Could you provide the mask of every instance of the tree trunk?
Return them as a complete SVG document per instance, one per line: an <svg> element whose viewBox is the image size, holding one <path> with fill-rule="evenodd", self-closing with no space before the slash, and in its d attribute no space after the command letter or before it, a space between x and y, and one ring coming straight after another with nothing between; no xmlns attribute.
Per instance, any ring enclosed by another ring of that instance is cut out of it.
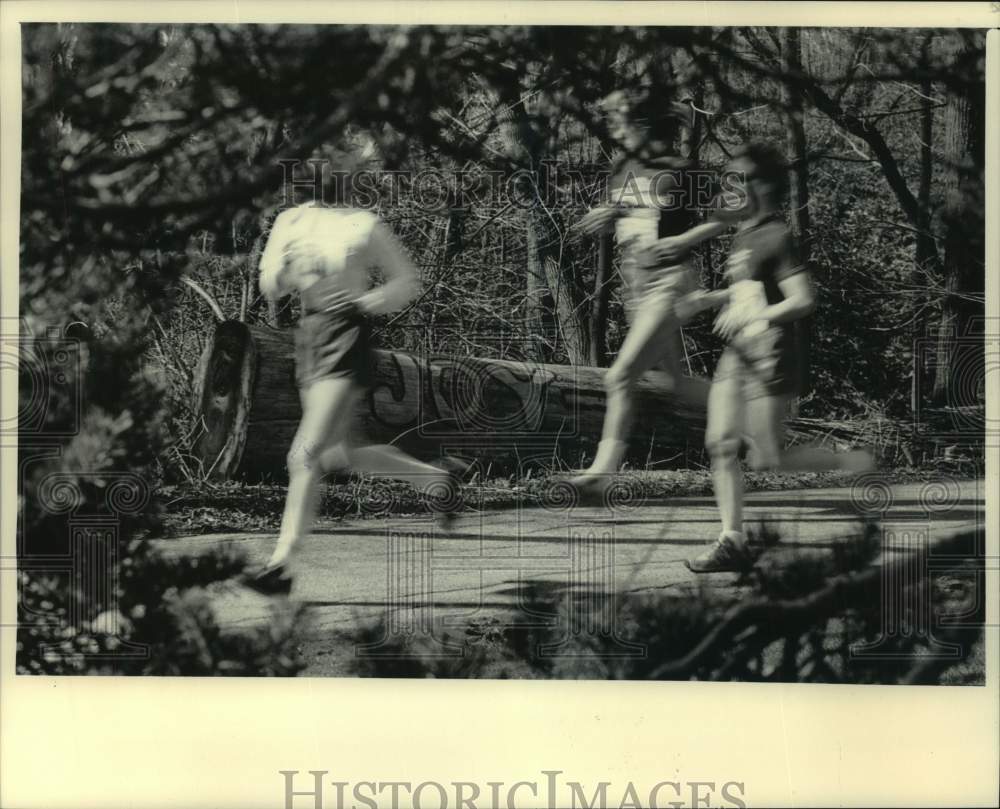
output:
<svg viewBox="0 0 1000 809"><path fill-rule="evenodd" d="M810 223L808 181L808 168L802 94L794 86L785 84L784 99L786 123L786 144L790 167L790 198L792 230L798 241L803 261L808 261L811 232ZM793 28L785 28L783 38L783 53L786 72L802 72L800 30Z"/></svg>
<svg viewBox="0 0 1000 809"><path fill-rule="evenodd" d="M985 84L953 94L945 108L944 154L946 175L943 221L944 237L943 278L944 296L937 338L937 347L932 399L936 405L961 407L977 405L972 399L979 393L968 388L982 377L982 338L973 336L970 331L974 318L984 316L983 304L971 301L968 296L981 295L984 288L984 221L981 168L983 164L985 129Z"/></svg>
<svg viewBox="0 0 1000 809"><path fill-rule="evenodd" d="M682 156L693 161L697 164L700 157L700 150L703 134L703 115L696 110L703 108L704 100L704 90L700 83L691 88L692 117L690 126L684 127L682 134L681 152Z"/></svg>
<svg viewBox="0 0 1000 809"><path fill-rule="evenodd" d="M696 110L704 108L704 89L701 76L690 56L675 48L671 58L673 72L677 82L677 95L678 101L675 107L678 111L683 108L685 112L679 135L679 152L682 157L697 162L701 144L703 115Z"/></svg>
<svg viewBox="0 0 1000 809"><path fill-rule="evenodd" d="M544 263L554 322L557 332L554 348L565 352L565 362L574 365L583 365L589 360L589 334L582 297L579 293L577 281L570 274L567 267L563 266L558 255L550 252Z"/></svg>
<svg viewBox="0 0 1000 809"><path fill-rule="evenodd" d="M589 358L587 325L580 305L582 297L574 281L561 264L561 258L544 196L547 180L544 174L544 136L530 119L516 85L511 85L500 90L498 114L501 134L507 154L518 168L525 172L515 193L519 194L526 234L525 284L526 302L524 323L529 335L539 338L536 356L539 360L551 360L561 348L565 352L567 362L579 365Z"/></svg>
<svg viewBox="0 0 1000 809"><path fill-rule="evenodd" d="M790 166L789 191L792 229L797 241L803 265L808 266L810 254L811 226L809 208L809 179L802 93L791 83L786 83L783 90L786 125L786 147ZM802 57L800 29L788 27L783 29L781 40L783 65L786 76L802 73ZM803 393L809 388L809 355L813 318L808 317L796 322L795 327L799 334L801 373L800 385ZM793 404L793 414L798 415L798 401Z"/></svg>
<svg viewBox="0 0 1000 809"><path fill-rule="evenodd" d="M459 200L454 198L450 200L444 249L442 260L446 263L453 261L465 249L464 232L467 215L466 211L459 207Z"/></svg>
<svg viewBox="0 0 1000 809"><path fill-rule="evenodd" d="M531 208L523 211L521 219L525 229L525 293L526 297L524 321L525 328L533 349L530 356L538 361L546 361L551 358L554 350L555 336L551 298L547 287L545 263L548 261L544 223L539 222L535 210Z"/></svg>
<svg viewBox="0 0 1000 809"><path fill-rule="evenodd" d="M933 170L933 154L932 150L934 107L932 103L933 84L928 77L921 82L921 107L920 130L921 134L920 173L917 199L922 216L917 228L918 232L915 250L914 289L925 289L931 268L931 260L935 247L931 230L931 194ZM920 406L920 393L923 388L923 369L924 352L919 349L920 343L926 336L927 321L923 311L925 295L917 295L915 302L916 313L913 320L911 332L911 413L918 414ZM921 54L922 66L926 66L933 37L933 33L927 33L922 41Z"/></svg>
<svg viewBox="0 0 1000 809"><path fill-rule="evenodd" d="M613 238L610 234L599 237L590 326L590 364L596 367L605 367L607 363L607 332L610 291L610 280L612 276Z"/></svg>

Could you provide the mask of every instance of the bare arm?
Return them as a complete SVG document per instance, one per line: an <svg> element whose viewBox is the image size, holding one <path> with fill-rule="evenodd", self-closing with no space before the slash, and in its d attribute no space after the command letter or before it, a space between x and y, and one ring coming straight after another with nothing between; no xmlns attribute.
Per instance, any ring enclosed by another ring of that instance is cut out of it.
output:
<svg viewBox="0 0 1000 809"><path fill-rule="evenodd" d="M765 306L757 311L744 306L729 307L720 314L715 323L714 330L727 341L744 330L751 334L766 331L769 326L797 320L810 314L815 309L815 299L808 273L801 271L778 281L779 287L785 297L781 302Z"/></svg>
<svg viewBox="0 0 1000 809"><path fill-rule="evenodd" d="M726 231L730 226L730 224L713 217L703 223L692 228L675 238L682 239L691 248L720 235Z"/></svg>
<svg viewBox="0 0 1000 809"><path fill-rule="evenodd" d="M721 234L728 229L729 224L713 218L684 232L680 235L659 239L650 249L655 259L662 262L679 261L696 246Z"/></svg>
<svg viewBox="0 0 1000 809"><path fill-rule="evenodd" d="M612 232L615 220L624 213L620 205L608 204L603 204L592 209L573 225L573 230L587 235L594 236L608 234Z"/></svg>
<svg viewBox="0 0 1000 809"><path fill-rule="evenodd" d="M815 310L815 296L809 274L805 271L801 271L782 279L778 283L784 298L781 302L767 306L759 313L757 319L776 324L794 321L807 316Z"/></svg>
<svg viewBox="0 0 1000 809"><path fill-rule="evenodd" d="M383 314L400 310L418 296L420 289L420 284L417 269L389 229L379 221L374 227L370 238L369 247L370 253L375 262L385 274L386 282L363 295L357 301L358 307L367 314L374 315Z"/></svg>
<svg viewBox="0 0 1000 809"><path fill-rule="evenodd" d="M679 298L676 304L676 312L684 324L704 311L721 307L727 303L729 298L729 289L724 289L709 291L699 289Z"/></svg>
<svg viewBox="0 0 1000 809"><path fill-rule="evenodd" d="M261 256L259 267L260 275L259 284L262 294L270 301L276 301L282 297L281 275L284 269L286 244L289 219L289 211L283 211L274 221L264 250Z"/></svg>

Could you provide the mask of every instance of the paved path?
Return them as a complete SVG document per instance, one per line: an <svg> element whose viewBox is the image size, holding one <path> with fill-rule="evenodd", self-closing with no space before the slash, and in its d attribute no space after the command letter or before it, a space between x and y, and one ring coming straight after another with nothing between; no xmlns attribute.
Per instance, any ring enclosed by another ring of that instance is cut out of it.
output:
<svg viewBox="0 0 1000 809"><path fill-rule="evenodd" d="M445 626L462 625L470 619L509 615L518 610L526 582L555 591L572 591L579 596L628 593L679 592L700 586L732 588L734 574L693 575L682 562L705 548L718 533L717 511L711 497L681 497L611 510L605 507L543 508L534 503L518 508L462 514L450 535L440 532L429 518L393 518L346 521L322 526L302 544L296 562L296 584L291 599L310 605L311 631L318 637L349 629L358 619L372 620L389 609L404 622L443 622ZM781 553L822 552L838 539L856 534L865 514L879 516L890 545L923 535L934 539L982 525L985 518L984 481L933 484L910 484L852 492L850 488L756 493L747 496L746 524L766 520L781 533ZM214 534L161 541L161 548L171 553L194 553L213 546L233 544L245 550L254 565L266 561L276 538L269 534ZM218 599L217 610L223 624L232 628L257 624L267 617L270 601L242 588L232 588Z"/></svg>

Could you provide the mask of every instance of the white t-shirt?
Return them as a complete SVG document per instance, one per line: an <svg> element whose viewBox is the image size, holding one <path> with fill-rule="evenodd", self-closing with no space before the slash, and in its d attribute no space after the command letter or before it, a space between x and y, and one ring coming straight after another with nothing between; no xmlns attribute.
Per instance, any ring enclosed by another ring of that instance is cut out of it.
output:
<svg viewBox="0 0 1000 809"><path fill-rule="evenodd" d="M626 212L616 220L615 227L617 244L629 253L646 247L657 240L661 212L656 205L656 198L651 177L629 173L624 181L610 190L610 197L613 202L626 207Z"/></svg>
<svg viewBox="0 0 1000 809"><path fill-rule="evenodd" d="M698 289L698 283L687 264L669 265L644 269L640 267L639 253L658 241L662 213L656 186L656 175L650 176L640 171L625 172L624 179L610 190L610 200L626 209L615 221L615 240L623 250L622 273L630 291L629 306L635 305L638 299L653 295L661 299L687 294Z"/></svg>
<svg viewBox="0 0 1000 809"><path fill-rule="evenodd" d="M383 314L401 309L418 295L420 286L417 270L389 229L372 212L350 208L325 208L308 203L285 211L275 219L260 263L261 287L266 292L269 287L279 295L305 291L319 280L334 281L369 314ZM385 276L385 283L369 291L371 267L378 267Z"/></svg>

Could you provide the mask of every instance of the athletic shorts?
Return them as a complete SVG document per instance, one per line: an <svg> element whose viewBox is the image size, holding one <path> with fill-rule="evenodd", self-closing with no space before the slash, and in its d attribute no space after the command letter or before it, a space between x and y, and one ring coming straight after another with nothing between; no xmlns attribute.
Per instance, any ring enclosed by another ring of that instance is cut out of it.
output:
<svg viewBox="0 0 1000 809"><path fill-rule="evenodd" d="M626 280L626 313L630 320L638 310L648 307L660 307L672 309L677 299L698 289L698 281L689 265L685 264L656 267L643 267L632 257L625 261L622 271Z"/></svg>
<svg viewBox="0 0 1000 809"><path fill-rule="evenodd" d="M371 385L374 365L374 357L370 343L370 326L366 318L359 314L343 315L324 312L304 312L297 327L295 352L297 385L302 388L322 379L348 377L364 388Z"/></svg>
<svg viewBox="0 0 1000 809"><path fill-rule="evenodd" d="M763 333L750 337L741 336L725 347L718 362L714 376L714 382L735 377L741 380L745 400L771 396L798 396L800 376L798 368L798 359L789 330L772 327Z"/></svg>

